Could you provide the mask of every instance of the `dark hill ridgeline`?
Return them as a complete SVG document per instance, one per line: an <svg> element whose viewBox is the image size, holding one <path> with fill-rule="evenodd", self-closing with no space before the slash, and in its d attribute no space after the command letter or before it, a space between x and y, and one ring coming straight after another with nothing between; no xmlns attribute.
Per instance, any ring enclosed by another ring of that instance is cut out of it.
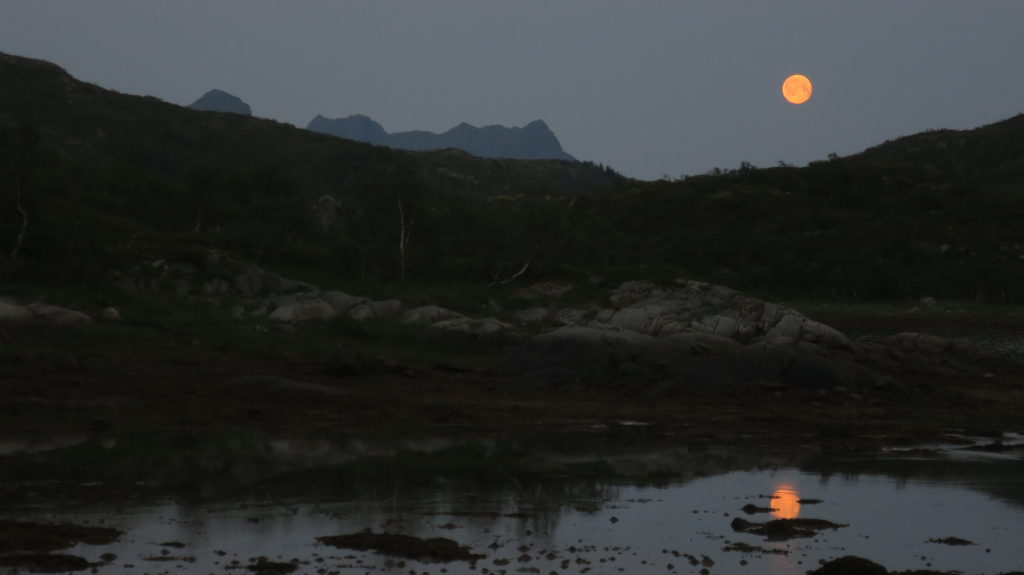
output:
<svg viewBox="0 0 1024 575"><path fill-rule="evenodd" d="M389 179L398 161L414 167L417 177L433 187L475 195L521 194L554 194L608 186L622 179L592 164L547 160L515 162L500 162L444 152L408 154L327 137L271 120L236 115L215 115L163 102L155 98L125 95L76 80L55 64L0 53L0 120L10 124L29 122L58 144L72 148L75 155L92 155L107 160L127 161L136 167L181 181L191 171L207 165L227 169L262 165L288 172L308 198L329 194L359 193Z"/></svg>
<svg viewBox="0 0 1024 575"><path fill-rule="evenodd" d="M626 179L607 168L577 161L485 159L454 149L415 153L369 145L248 116L203 112L144 97L124 95L76 80L51 63L0 54L0 271L7 279L58 285L112 285L119 274L158 259L195 261L214 250L314 283L341 285L354 278L487 284L525 269L517 282L565 278L583 283L654 277L703 279L779 298L947 298L1024 301L1024 148L1024 120L1021 116L973 130L928 132L902 138L850 157L812 163L806 167L742 168L678 181L639 182ZM21 209L30 216L18 262L9 257L24 222ZM404 259L399 258L399 237L407 232Z"/></svg>
<svg viewBox="0 0 1024 575"><path fill-rule="evenodd" d="M340 137L405 150L433 150L451 148L460 149L480 157L518 159L552 159L568 161L576 160L563 150L556 136L543 120L536 120L521 128L495 125L478 127L463 123L441 134L424 131L389 133L378 123L365 115L354 115L339 119L331 119L318 115L308 124L307 129Z"/></svg>
<svg viewBox="0 0 1024 575"><path fill-rule="evenodd" d="M932 130L898 138L870 148L849 158L854 161L872 164L893 164L918 165L941 173L951 179L959 179L1024 190L1024 113L1011 118L974 129L962 130Z"/></svg>
<svg viewBox="0 0 1024 575"><path fill-rule="evenodd" d="M270 120L235 114L211 113L165 103L155 98L122 94L76 80L55 64L0 53L0 237L0 253L7 257L21 224L13 182L21 176L31 222L19 267L21 276L105 276L137 261L215 247L266 263L283 262L333 273L342 269L386 277L395 271L391 234L399 223L395 214L399 192L418 238L410 264L430 269L446 254L454 267L478 266L489 256L481 246L506 242L479 207L482 198L568 195L621 185L627 180L613 171L595 164L557 160L503 160L479 158L457 150L414 152L388 149L320 134ZM316 222L337 221L329 230Z"/></svg>

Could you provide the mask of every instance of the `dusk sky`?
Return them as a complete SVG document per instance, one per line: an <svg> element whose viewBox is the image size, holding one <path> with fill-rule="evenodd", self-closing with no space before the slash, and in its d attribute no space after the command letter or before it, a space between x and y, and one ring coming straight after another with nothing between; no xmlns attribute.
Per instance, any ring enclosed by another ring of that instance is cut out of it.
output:
<svg viewBox="0 0 1024 575"><path fill-rule="evenodd" d="M352 1L190 0L0 0L0 51L53 61L81 80L126 93L152 96L185 106L213 87L245 99L256 115L304 126L317 114L334 118L359 113L371 116L391 132L422 129L440 132L459 124L522 126L539 117L547 122L568 152L580 159L608 164L629 176L650 179L736 167L742 161L769 167L781 161L800 165L833 152L846 155L899 136L934 128L970 128L1024 113L1024 0L877 0L617 1L605 0L376 0ZM814 96L803 105L788 104L779 93L782 81L791 73L805 74L814 84Z"/></svg>

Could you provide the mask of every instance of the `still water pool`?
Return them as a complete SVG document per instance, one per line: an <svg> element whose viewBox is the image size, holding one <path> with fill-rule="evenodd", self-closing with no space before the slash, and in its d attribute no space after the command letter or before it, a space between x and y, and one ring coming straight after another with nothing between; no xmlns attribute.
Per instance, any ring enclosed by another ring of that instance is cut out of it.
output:
<svg viewBox="0 0 1024 575"><path fill-rule="evenodd" d="M699 477L685 473L656 482L605 481L598 479L533 482L495 476L498 489L441 476L433 478L373 475L372 485L304 495L301 486L290 485L291 498L269 488L263 496L190 501L178 496L125 504L77 502L73 505L32 505L15 511L14 517L39 521L69 521L118 527L127 533L115 544L96 546L81 544L65 551L99 563L98 573L247 573L259 557L296 566L295 573L500 573L708 573L799 574L817 567L821 561L847 555L863 556L894 570L927 568L989 574L1024 569L1024 461L1019 450L996 453L963 450L961 446L931 446L926 449L878 454L859 458L818 458L795 465L763 465ZM325 546L316 537L366 531L449 538L484 556L476 561L424 562ZM779 542L731 527L737 518L760 524L778 518L822 519L845 526ZM953 537L972 543L954 546L938 541Z"/></svg>

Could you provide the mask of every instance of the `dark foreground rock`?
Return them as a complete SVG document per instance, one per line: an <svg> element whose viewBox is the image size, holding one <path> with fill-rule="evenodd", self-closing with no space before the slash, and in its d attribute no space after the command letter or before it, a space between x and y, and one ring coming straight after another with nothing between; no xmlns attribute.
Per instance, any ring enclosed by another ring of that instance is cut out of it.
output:
<svg viewBox="0 0 1024 575"><path fill-rule="evenodd" d="M838 558L827 562L817 569L807 572L811 575L888 575L888 570L883 566L866 559L851 555Z"/></svg>
<svg viewBox="0 0 1024 575"><path fill-rule="evenodd" d="M68 548L80 543L99 545L109 544L117 540L124 532L111 528L86 526L70 523L52 523L48 524L14 520L0 520L0 554L14 551L31 552L45 552Z"/></svg>
<svg viewBox="0 0 1024 575"><path fill-rule="evenodd" d="M764 536L768 541L784 541L795 538L813 537L819 531L826 529L837 529L848 526L845 524L838 524L826 520L797 518L793 519L778 519L763 523L756 523L747 521L741 518L735 518L731 524L733 531L751 533Z"/></svg>
<svg viewBox="0 0 1024 575"><path fill-rule="evenodd" d="M298 565L294 563L279 562L271 561L264 557L260 557L256 562L246 567L248 570L258 575L275 575L291 573L297 570Z"/></svg>
<svg viewBox="0 0 1024 575"><path fill-rule="evenodd" d="M341 535L316 537L317 541L330 546L349 549L374 551L381 554L425 561L447 562L454 561L474 561L485 556L472 553L469 548L447 538L420 538L402 534L365 532Z"/></svg>
<svg viewBox="0 0 1024 575"><path fill-rule="evenodd" d="M953 575L959 572L930 570L914 570L893 572L878 564L865 558L850 555L834 559L823 564L817 569L808 571L808 575L942 575ZM1005 572L999 575L1023 575L1019 570L1011 572Z"/></svg>
<svg viewBox="0 0 1024 575"><path fill-rule="evenodd" d="M941 544L951 546L966 546L977 545L973 542L959 537L950 537L929 539L927 542Z"/></svg>
<svg viewBox="0 0 1024 575"><path fill-rule="evenodd" d="M79 556L64 554L30 553L20 553L8 555L0 555L0 566L11 567L17 571L24 570L31 573L63 573L86 570L94 566L86 560Z"/></svg>

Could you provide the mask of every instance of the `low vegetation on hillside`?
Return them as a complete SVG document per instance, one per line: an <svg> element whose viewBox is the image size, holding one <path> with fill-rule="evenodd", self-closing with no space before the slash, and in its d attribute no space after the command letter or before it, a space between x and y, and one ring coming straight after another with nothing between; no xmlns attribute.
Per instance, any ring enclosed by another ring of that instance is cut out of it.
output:
<svg viewBox="0 0 1024 575"><path fill-rule="evenodd" d="M110 287L113 277L155 260L197 261L212 249L302 280L342 286L358 281L455 282L483 286L554 279L600 282L680 276L711 281L779 298L889 299L927 296L990 301L1020 301L1024 296L1024 205L1019 146L993 147L993 142L1022 140L1021 117L968 132L937 132L896 141L849 158L833 158L804 167L750 167L672 181L630 181L604 166L576 162L479 159L457 151L410 153L347 141L261 119L175 107L155 99L123 95L76 81L54 65L0 54L0 270L7 283Z"/></svg>

